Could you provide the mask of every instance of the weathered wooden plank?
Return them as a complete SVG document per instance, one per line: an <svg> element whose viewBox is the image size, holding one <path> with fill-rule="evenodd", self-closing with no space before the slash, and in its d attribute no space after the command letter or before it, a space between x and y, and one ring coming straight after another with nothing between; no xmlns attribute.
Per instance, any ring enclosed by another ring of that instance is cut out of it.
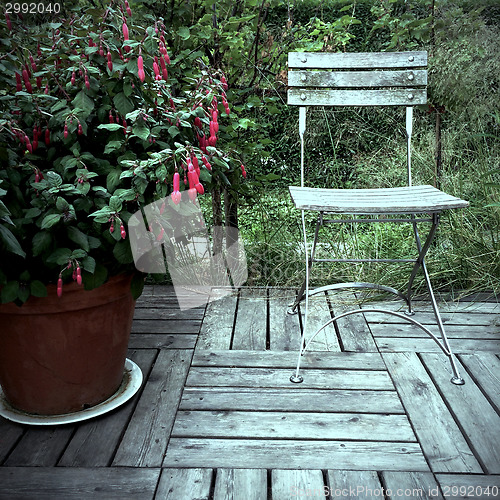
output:
<svg viewBox="0 0 500 500"><path fill-rule="evenodd" d="M187 385L191 386L208 387L258 387L285 388L294 389L290 381L291 371L287 369L257 368L235 368L203 367L192 367L188 376ZM300 385L300 389L310 388L327 389L357 389L392 390L393 386L391 380L386 372L382 371L342 370L325 370L305 369L301 372L304 380Z"/></svg>
<svg viewBox="0 0 500 500"><path fill-rule="evenodd" d="M264 469L227 469L223 468L217 470L213 500L261 500L267 498L267 471Z"/></svg>
<svg viewBox="0 0 500 500"><path fill-rule="evenodd" d="M491 314L498 315L500 312L500 304L495 302L480 302L458 301L439 301L438 306L439 310L442 315L452 315L457 313L478 314ZM433 311L432 307L429 301L423 300L413 300L412 303L417 319L421 313L428 313ZM388 301L368 301L361 304L361 308L379 307L383 309L387 308L397 310L397 302ZM399 302L401 310L405 310L405 305ZM498 316L491 318L497 325Z"/></svg>
<svg viewBox="0 0 500 500"><path fill-rule="evenodd" d="M382 476L385 487L385 491L388 499L395 500L402 498L417 498L426 500L443 499L436 481L432 473L428 472L406 472L384 471Z"/></svg>
<svg viewBox="0 0 500 500"><path fill-rule="evenodd" d="M445 331L448 338L484 340L495 340L500 338L500 326L488 326L466 325L462 326L445 324ZM416 337L429 338L427 334L421 329L413 325L407 324L369 324L374 337ZM439 335L437 327L433 328L429 329Z"/></svg>
<svg viewBox="0 0 500 500"><path fill-rule="evenodd" d="M496 328L500 333L500 319L497 315L489 313L450 312L440 311L443 323L446 327L455 326L459 326L464 328L469 325L474 326L487 326L490 328ZM370 324L384 323L387 324L402 324L411 328L417 328L405 322L398 317L387 314L379 313L364 313L365 317ZM436 321L434 313L421 311L420 307L412 318L425 325L435 325Z"/></svg>
<svg viewBox="0 0 500 500"><path fill-rule="evenodd" d="M74 424L65 426L35 427L28 428L20 440L5 461L5 465L10 466L27 466L46 467L55 466L58 460L69 441L75 428Z"/></svg>
<svg viewBox="0 0 500 500"><path fill-rule="evenodd" d="M474 475L436 474L436 478L439 483L445 499L447 500L466 499L481 499L486 500L499 497L500 479L500 475Z"/></svg>
<svg viewBox="0 0 500 500"><path fill-rule="evenodd" d="M381 352L442 352L434 340L429 337L425 338L403 338L381 337L376 337L375 341ZM453 338L449 342L454 353L473 353L479 351L483 351L500 352L500 340L493 340Z"/></svg>
<svg viewBox="0 0 500 500"><path fill-rule="evenodd" d="M302 317L302 321L307 331L306 336L306 344L312 336L320 328L332 317L326 294L323 293L310 297L308 301L307 325L305 317L305 302L303 301L299 306ZM341 350L335 327L331 323L318 334L314 338L308 348L308 352L315 351L327 351L340 352Z"/></svg>
<svg viewBox="0 0 500 500"><path fill-rule="evenodd" d="M251 388L199 388L185 387L179 410L218 410L293 411L297 412L309 410L320 412L333 412L385 413L398 414L404 413L404 409L395 391L347 390L313 390L303 389L299 390Z"/></svg>
<svg viewBox="0 0 500 500"><path fill-rule="evenodd" d="M120 442L121 437L139 398L140 391L130 401L113 412L97 419L93 419L82 423L78 426L58 464L65 467L104 467L109 465ZM129 356L139 367L143 374L143 388L157 353L153 350L129 351Z"/></svg>
<svg viewBox="0 0 500 500"><path fill-rule="evenodd" d="M411 106L425 104L427 101L427 93L425 88L418 88L414 87L408 88L385 89L353 90L335 89L323 88L293 87L288 90L288 97L287 102L289 105L328 106Z"/></svg>
<svg viewBox="0 0 500 500"><path fill-rule="evenodd" d="M364 500L376 497L383 498L382 488L376 471L340 470L327 470L327 483L328 491L332 500L350 498L354 498Z"/></svg>
<svg viewBox="0 0 500 500"><path fill-rule="evenodd" d="M198 334L201 326L201 320L133 320L131 333L147 333L170 334Z"/></svg>
<svg viewBox="0 0 500 500"><path fill-rule="evenodd" d="M460 359L472 376L478 385L487 396L490 402L500 414L500 360L492 353L480 352L482 353L460 355Z"/></svg>
<svg viewBox="0 0 500 500"><path fill-rule="evenodd" d="M199 335L193 334L160 334L154 333L150 334L144 333L130 335L129 348L138 349L163 349L167 348L172 349L194 349Z"/></svg>
<svg viewBox="0 0 500 500"><path fill-rule="evenodd" d="M370 330L363 314L356 314L341 319L337 321L338 329L344 351L353 352L378 352L377 346L373 338ZM333 308L334 315L338 315L350 310L359 309L359 306L348 305L343 302L347 299L354 298L353 294L342 293L340 294L332 294Z"/></svg>
<svg viewBox="0 0 500 500"><path fill-rule="evenodd" d="M344 88L358 88L363 87L367 88L380 87L408 87L423 86L427 85L427 70L409 70L399 71L319 71L297 70L288 72L288 87L321 87Z"/></svg>
<svg viewBox="0 0 500 500"><path fill-rule="evenodd" d="M232 349L239 350L245 349L262 350L266 350L267 310L267 290L264 288L245 288L241 289L233 337Z"/></svg>
<svg viewBox="0 0 500 500"><path fill-rule="evenodd" d="M387 68L423 67L427 65L427 52L423 51L408 51L404 52L349 52L345 53L339 52L290 52L288 55L288 68L303 68L320 69L324 68L349 69L359 69L364 68L368 69Z"/></svg>
<svg viewBox="0 0 500 500"><path fill-rule="evenodd" d="M230 348L233 331L235 313L237 301L237 295L234 293L228 295L224 295L208 304L200 331L199 339L197 345L197 349L228 349ZM216 296L224 291L219 291L215 289L211 292Z"/></svg>
<svg viewBox="0 0 500 500"><path fill-rule="evenodd" d="M169 443L163 467L197 467L252 468L291 468L325 469L334 465L340 469L367 470L393 470L426 471L428 467L418 443L335 441L271 440L253 439L249 440L235 439L206 439L172 438Z"/></svg>
<svg viewBox="0 0 500 500"><path fill-rule="evenodd" d="M299 323L298 314L293 315L287 314L288 305L293 302L296 296L296 291L273 288L269 290L269 335L270 349L273 351L297 351L300 347L301 332Z"/></svg>
<svg viewBox="0 0 500 500"><path fill-rule="evenodd" d="M154 499L161 500L209 500L213 473L213 469L201 468L194 469L164 469L162 470L157 492Z"/></svg>
<svg viewBox="0 0 500 500"><path fill-rule="evenodd" d="M161 350L152 371L113 461L113 465L120 466L153 467L161 464L163 454L166 448L173 423L192 356L192 351L174 350Z"/></svg>
<svg viewBox="0 0 500 500"><path fill-rule="evenodd" d="M432 212L446 209L466 207L468 203L455 197L446 194L429 185L397 188L371 189L331 189L290 186L289 190L296 208L308 210L355 214L412 213Z"/></svg>
<svg viewBox="0 0 500 500"><path fill-rule="evenodd" d="M13 447L23 434L25 427L0 417L0 465L6 457L10 452Z"/></svg>
<svg viewBox="0 0 500 500"><path fill-rule="evenodd" d="M0 472L0 500L52 500L56 499L65 500L135 500L139 499L144 500L153 499L161 469L113 468L106 468L22 467L1 467Z"/></svg>
<svg viewBox="0 0 500 500"><path fill-rule="evenodd" d="M500 474L500 425L500 417L490 405L488 401L466 372L462 373L466 385L456 386L449 383L451 371L445 357L430 353L424 353L421 357L428 368L451 410L458 420L463 431L474 448L476 455L489 474Z"/></svg>
<svg viewBox="0 0 500 500"><path fill-rule="evenodd" d="M275 469L271 473L272 496L273 500L288 500L291 498L315 498L319 497L324 498L324 486L322 470L291 470Z"/></svg>
<svg viewBox="0 0 500 500"><path fill-rule="evenodd" d="M161 307L151 307L147 308L136 308L134 315L134 320L174 320L183 321L185 320L190 321L203 319L205 312L204 308L196 308L183 310Z"/></svg>
<svg viewBox="0 0 500 500"><path fill-rule="evenodd" d="M237 438L285 439L385 441L415 442L416 438L405 415L364 414L354 413L323 413L311 412L289 413L267 411L263 412L253 411L246 412L238 411L178 411L172 433L172 437Z"/></svg>
<svg viewBox="0 0 500 500"><path fill-rule="evenodd" d="M415 353L387 353L383 356L400 397L414 428L415 432L433 472L472 472L478 473L483 472L479 464L429 376Z"/></svg>
<svg viewBox="0 0 500 500"><path fill-rule="evenodd" d="M199 351L195 352L192 363L193 366L217 367L244 367L295 368L298 353L290 352L266 351L231 351L218 350L214 351ZM303 355L302 364L303 368L330 369L352 369L375 370L385 370L385 365L379 353L320 352L308 351Z"/></svg>

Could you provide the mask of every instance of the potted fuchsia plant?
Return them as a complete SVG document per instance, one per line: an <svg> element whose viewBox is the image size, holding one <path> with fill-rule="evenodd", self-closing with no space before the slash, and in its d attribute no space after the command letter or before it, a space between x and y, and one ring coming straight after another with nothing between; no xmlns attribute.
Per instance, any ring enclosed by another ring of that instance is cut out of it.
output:
<svg viewBox="0 0 500 500"><path fill-rule="evenodd" d="M135 18L127 0L116 0L105 9L67 15L38 26L30 18L5 14L0 24L0 158L0 383L8 403L30 413L55 414L76 411L109 398L121 383L135 299L141 292L145 277L135 269L127 232L127 219L141 207L167 197L176 204L180 192L188 189L193 197L204 192L216 178L240 169L241 161L219 148L219 125L230 112L224 75L193 59L175 58L169 52L167 30L161 19L147 22ZM58 396L69 389L73 400L67 404ZM119 330L123 331L123 340L117 341Z"/></svg>

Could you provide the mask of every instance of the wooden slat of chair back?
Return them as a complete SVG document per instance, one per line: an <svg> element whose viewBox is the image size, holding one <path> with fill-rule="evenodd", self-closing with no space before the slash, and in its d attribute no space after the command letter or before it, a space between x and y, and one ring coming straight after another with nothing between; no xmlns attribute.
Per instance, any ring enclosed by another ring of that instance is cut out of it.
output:
<svg viewBox="0 0 500 500"><path fill-rule="evenodd" d="M289 53L288 92L288 104L304 106L375 106L398 105L412 106L426 103L427 66L427 52L347 53Z"/></svg>

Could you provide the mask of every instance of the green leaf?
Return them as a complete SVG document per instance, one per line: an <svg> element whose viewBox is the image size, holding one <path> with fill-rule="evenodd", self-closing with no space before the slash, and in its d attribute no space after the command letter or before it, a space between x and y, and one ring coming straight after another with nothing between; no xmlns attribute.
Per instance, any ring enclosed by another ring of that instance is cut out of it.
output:
<svg viewBox="0 0 500 500"><path fill-rule="evenodd" d="M106 145L104 152L106 154L110 153L119 149L120 149L123 143L123 141L109 141Z"/></svg>
<svg viewBox="0 0 500 500"><path fill-rule="evenodd" d="M140 125L135 125L132 129L132 134L146 141L148 140L150 135L150 131L147 127Z"/></svg>
<svg viewBox="0 0 500 500"><path fill-rule="evenodd" d="M50 214L46 216L45 216L43 220L41 225L41 229L47 229L53 226L58 223L61 218L61 214Z"/></svg>
<svg viewBox="0 0 500 500"><path fill-rule="evenodd" d="M77 244L84 250L88 252L90 249L88 238L86 234L76 227L70 225L67 230L69 239Z"/></svg>
<svg viewBox="0 0 500 500"><path fill-rule="evenodd" d="M36 297L46 297L48 293L47 292L47 288L41 281L35 280L31 282L30 287L31 295L35 296Z"/></svg>
<svg viewBox="0 0 500 500"><path fill-rule="evenodd" d="M58 248L45 260L49 263L54 263L60 265L68 264L67 263L70 258L71 254L71 250L67 248Z"/></svg>
<svg viewBox="0 0 500 500"><path fill-rule="evenodd" d="M85 119L90 115L94 108L94 103L92 99L86 94L84 90L81 90L72 101L73 106L82 110L82 113L79 113L79 116Z"/></svg>
<svg viewBox="0 0 500 500"><path fill-rule="evenodd" d="M96 266L96 262L94 258L87 256L81 262L82 269L90 273L94 273L95 271Z"/></svg>
<svg viewBox="0 0 500 500"><path fill-rule="evenodd" d="M188 28L184 26L179 28L178 33L179 37L183 40L188 40L190 37L190 33L189 28Z"/></svg>
<svg viewBox="0 0 500 500"><path fill-rule="evenodd" d="M19 283L16 281L9 281L1 290L1 302L4 303L12 302L17 298L19 290Z"/></svg>
<svg viewBox="0 0 500 500"><path fill-rule="evenodd" d="M97 264L94 272L92 273L85 271L82 272L83 282L85 290L91 290L103 284L106 280L108 276L107 269L101 264Z"/></svg>
<svg viewBox="0 0 500 500"><path fill-rule="evenodd" d="M129 242L127 241L121 241L116 244L113 249L113 253L117 261L121 264L127 264L133 262L133 258Z"/></svg>
<svg viewBox="0 0 500 500"><path fill-rule="evenodd" d="M100 129L104 129L112 131L117 131L115 130L123 129L123 126L119 124L115 123L109 123L105 124L101 124L96 128Z"/></svg>
<svg viewBox="0 0 500 500"><path fill-rule="evenodd" d="M122 171L119 169L113 169L108 173L106 181L106 186L108 191L110 192L114 192L116 188L120 183L121 175Z"/></svg>
<svg viewBox="0 0 500 500"><path fill-rule="evenodd" d="M49 232L42 231L38 233L33 237L32 246L33 256L37 256L50 247L52 241L52 237Z"/></svg>
<svg viewBox="0 0 500 500"><path fill-rule="evenodd" d="M9 251L24 258L26 257L26 253L23 250L20 244L11 231L1 224L0 225L0 239L5 245L8 251Z"/></svg>
<svg viewBox="0 0 500 500"><path fill-rule="evenodd" d="M120 212L122 209L122 203L121 199L117 196L112 196L110 199L109 203L109 207L114 211L112 212Z"/></svg>
<svg viewBox="0 0 500 500"><path fill-rule="evenodd" d="M179 128L173 125L168 128L168 131L172 138L174 138L180 133Z"/></svg>
<svg viewBox="0 0 500 500"><path fill-rule="evenodd" d="M128 113L134 110L134 104L123 92L119 92L113 99L114 105L119 113L124 116Z"/></svg>
<svg viewBox="0 0 500 500"><path fill-rule="evenodd" d="M61 211L61 212L65 212L69 210L70 205L69 204L64 198L60 197L58 197L56 201L56 205L57 209Z"/></svg>
<svg viewBox="0 0 500 500"><path fill-rule="evenodd" d="M133 278L131 284L131 292L134 299L135 300L137 300L141 295L142 294L145 282L144 275L141 273L136 273Z"/></svg>

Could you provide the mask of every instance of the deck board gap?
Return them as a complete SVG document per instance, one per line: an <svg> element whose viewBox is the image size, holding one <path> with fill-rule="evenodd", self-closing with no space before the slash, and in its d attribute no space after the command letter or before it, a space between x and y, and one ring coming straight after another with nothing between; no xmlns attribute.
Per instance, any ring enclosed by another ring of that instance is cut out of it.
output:
<svg viewBox="0 0 500 500"><path fill-rule="evenodd" d="M236 298L236 304L234 313L233 322L231 333L231 336L229 346L229 350L233 350L233 344L234 340L235 330L237 319L239 309L240 301L241 288L237 291Z"/></svg>
<svg viewBox="0 0 500 500"><path fill-rule="evenodd" d="M430 378L440 397L442 401L446 407L451 417L454 421L472 453L474 457L479 464L482 470L483 474L488 474L488 469L486 465L477 451L476 447L468 435L460 421L453 410L447 399L444 395L436 379L427 365L423 359L421 353L416 353L416 355L420 361L420 362Z"/></svg>
<svg viewBox="0 0 500 500"><path fill-rule="evenodd" d="M457 354L456 358L457 358L461 366L461 370L465 371L469 376L472 380L481 393L483 395L490 405L496 412L500 417L500 409L496 403L496 402L492 400L490 395L486 392L479 381L474 374L472 370L470 370L466 363L463 362L462 358L462 354Z"/></svg>

